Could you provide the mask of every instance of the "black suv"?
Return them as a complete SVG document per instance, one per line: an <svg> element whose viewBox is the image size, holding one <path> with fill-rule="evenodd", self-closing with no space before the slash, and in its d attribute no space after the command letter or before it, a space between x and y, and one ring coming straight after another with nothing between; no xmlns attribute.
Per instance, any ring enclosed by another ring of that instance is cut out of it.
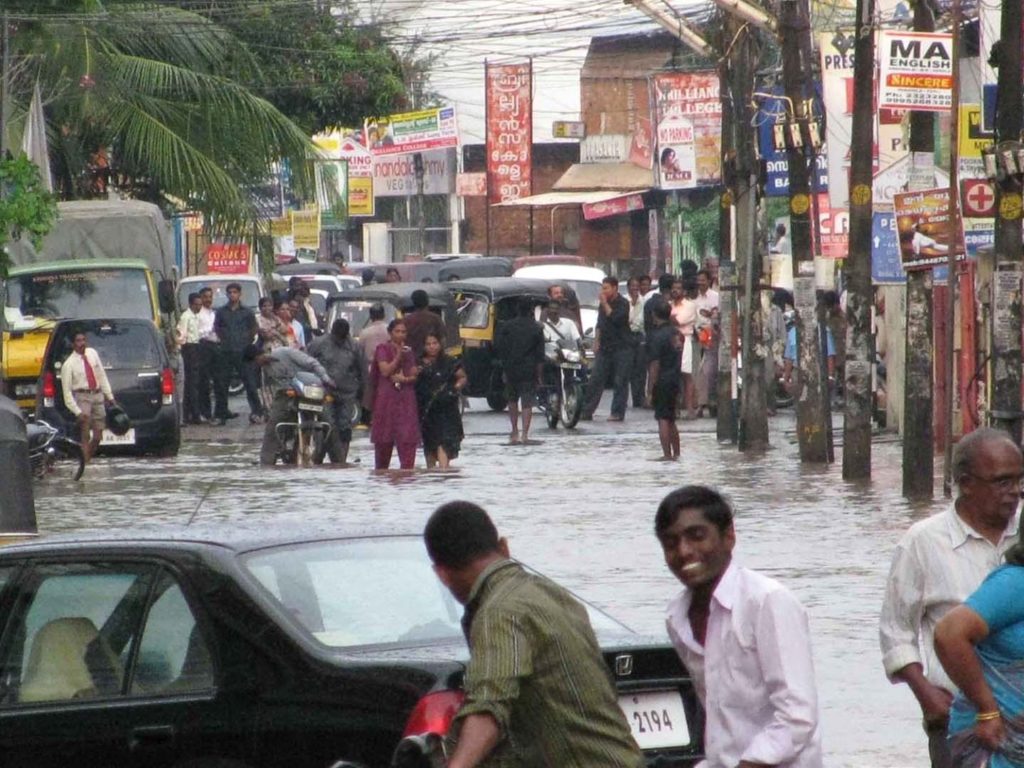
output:
<svg viewBox="0 0 1024 768"><path fill-rule="evenodd" d="M152 453L168 456L176 455L180 446L181 434L174 375L162 336L152 321L141 319L97 319L93 320L63 320L56 324L45 353L37 393L35 413L38 417L64 430L70 436L79 437L75 419L65 405L60 374L61 366L72 353L74 335L80 331L86 334L87 344L98 352L115 398L130 418L132 426L126 435L120 437L105 429L100 451Z"/></svg>

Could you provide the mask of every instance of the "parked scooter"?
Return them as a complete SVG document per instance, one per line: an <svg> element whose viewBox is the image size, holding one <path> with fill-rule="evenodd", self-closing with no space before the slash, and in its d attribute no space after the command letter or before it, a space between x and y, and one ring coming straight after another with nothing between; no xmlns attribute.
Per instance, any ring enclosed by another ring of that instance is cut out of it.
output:
<svg viewBox="0 0 1024 768"><path fill-rule="evenodd" d="M278 456L284 464L293 464L306 467L323 460L332 426L324 411L331 406L333 399L319 378L313 373L299 371L293 379L288 394L294 405L294 421L279 422L276 428L281 449Z"/></svg>
<svg viewBox="0 0 1024 768"><path fill-rule="evenodd" d="M30 465L33 477L39 481L50 477L78 481L84 472L85 462L83 450L79 443L67 437L59 430L43 420L35 420L27 423L27 428Z"/></svg>

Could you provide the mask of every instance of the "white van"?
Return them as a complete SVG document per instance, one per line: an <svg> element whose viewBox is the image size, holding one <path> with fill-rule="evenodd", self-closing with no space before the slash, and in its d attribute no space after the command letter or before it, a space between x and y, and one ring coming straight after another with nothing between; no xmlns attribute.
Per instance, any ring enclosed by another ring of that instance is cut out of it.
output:
<svg viewBox="0 0 1024 768"><path fill-rule="evenodd" d="M592 340L594 336L598 317L602 281L607 274L599 268L574 265L548 264L523 267L515 271L513 277L563 281L570 285L576 293L579 303L585 338Z"/></svg>

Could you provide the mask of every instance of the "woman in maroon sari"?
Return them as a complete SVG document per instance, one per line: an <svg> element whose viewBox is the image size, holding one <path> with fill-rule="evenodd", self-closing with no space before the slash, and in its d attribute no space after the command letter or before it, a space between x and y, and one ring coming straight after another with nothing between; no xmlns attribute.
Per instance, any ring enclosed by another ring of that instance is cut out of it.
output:
<svg viewBox="0 0 1024 768"><path fill-rule="evenodd" d="M397 447L401 469L413 469L415 462L416 451L420 440L420 434L415 387L419 372L411 350L406 344L406 325L401 319L395 319L388 325L389 341L379 345L375 351L373 372L375 395L370 439L375 447L375 469L388 469L394 448Z"/></svg>

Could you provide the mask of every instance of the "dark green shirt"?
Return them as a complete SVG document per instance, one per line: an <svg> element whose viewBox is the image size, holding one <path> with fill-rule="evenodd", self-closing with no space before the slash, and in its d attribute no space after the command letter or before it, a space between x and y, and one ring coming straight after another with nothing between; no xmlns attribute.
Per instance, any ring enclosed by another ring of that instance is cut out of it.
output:
<svg viewBox="0 0 1024 768"><path fill-rule="evenodd" d="M544 577L531 574L509 559L491 564L476 580L462 621L471 652L465 680L466 697L455 726L467 715L485 713L495 717L503 739L482 766L514 765L559 768L636 768L644 762L618 703L615 689L584 607L565 590Z"/></svg>

